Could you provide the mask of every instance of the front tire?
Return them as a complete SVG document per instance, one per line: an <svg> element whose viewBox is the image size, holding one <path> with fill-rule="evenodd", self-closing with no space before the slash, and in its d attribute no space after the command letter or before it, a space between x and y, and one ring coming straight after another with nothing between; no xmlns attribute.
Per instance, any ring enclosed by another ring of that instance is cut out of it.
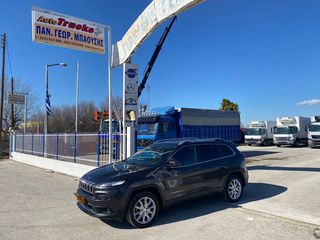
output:
<svg viewBox="0 0 320 240"><path fill-rule="evenodd" d="M238 177L234 175L232 175L227 179L224 190L224 198L226 201L234 203L239 201L242 195L243 191L243 184L242 180Z"/></svg>
<svg viewBox="0 0 320 240"><path fill-rule="evenodd" d="M149 192L138 192L132 199L129 205L126 218L129 224L130 224L134 227L139 228L144 228L149 226L153 223L157 216L159 212L159 202L157 198L153 193Z"/></svg>

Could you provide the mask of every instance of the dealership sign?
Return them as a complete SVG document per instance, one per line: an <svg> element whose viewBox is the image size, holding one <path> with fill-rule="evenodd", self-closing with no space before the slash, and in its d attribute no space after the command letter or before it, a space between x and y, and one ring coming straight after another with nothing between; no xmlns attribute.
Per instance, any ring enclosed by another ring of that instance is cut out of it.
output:
<svg viewBox="0 0 320 240"><path fill-rule="evenodd" d="M171 17L187 10L198 4L206 0L153 0L136 20L124 36L120 41L113 45L113 61L112 65L113 67L117 66L126 62L131 55L135 52L142 43L161 23Z"/></svg>
<svg viewBox="0 0 320 240"><path fill-rule="evenodd" d="M125 91L125 105L126 111L133 111L137 112L138 106L138 65L134 64L125 63L123 71L124 71Z"/></svg>
<svg viewBox="0 0 320 240"><path fill-rule="evenodd" d="M32 8L32 40L35 42L43 43L65 47L70 48L92 52L101 54L105 54L105 26L103 25L80 19L64 15L54 12L42 9L36 8Z"/></svg>

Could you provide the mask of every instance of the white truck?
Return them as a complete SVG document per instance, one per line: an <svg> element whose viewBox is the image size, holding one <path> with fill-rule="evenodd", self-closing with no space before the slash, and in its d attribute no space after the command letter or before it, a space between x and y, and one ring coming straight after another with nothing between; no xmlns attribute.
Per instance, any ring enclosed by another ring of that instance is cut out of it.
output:
<svg viewBox="0 0 320 240"><path fill-rule="evenodd" d="M249 123L249 127L245 135L245 142L248 146L255 145L272 145L273 143L273 129L276 125L276 121L252 121Z"/></svg>
<svg viewBox="0 0 320 240"><path fill-rule="evenodd" d="M309 147L313 148L316 147L320 147L320 116L315 116L311 118L311 124L309 125L308 132L308 139Z"/></svg>
<svg viewBox="0 0 320 240"><path fill-rule="evenodd" d="M275 128L274 129L274 144L278 146L279 147L282 145L289 145L293 146L300 145L308 145L308 127L311 123L311 119L307 117L303 117L297 116L295 117L278 117L277 120L277 124Z"/></svg>

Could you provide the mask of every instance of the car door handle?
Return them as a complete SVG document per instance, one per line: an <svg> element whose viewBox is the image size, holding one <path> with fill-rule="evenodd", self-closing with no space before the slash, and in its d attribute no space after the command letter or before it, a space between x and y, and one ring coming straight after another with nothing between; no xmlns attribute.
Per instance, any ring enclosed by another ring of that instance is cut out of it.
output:
<svg viewBox="0 0 320 240"><path fill-rule="evenodd" d="M198 168L194 168L190 171L192 172L196 172L200 170L200 167L196 167Z"/></svg>

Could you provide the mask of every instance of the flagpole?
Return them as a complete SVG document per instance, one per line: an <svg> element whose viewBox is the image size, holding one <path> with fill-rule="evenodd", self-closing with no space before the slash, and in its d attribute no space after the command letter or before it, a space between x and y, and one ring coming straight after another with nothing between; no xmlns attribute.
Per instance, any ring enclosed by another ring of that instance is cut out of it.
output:
<svg viewBox="0 0 320 240"><path fill-rule="evenodd" d="M44 125L44 136L45 134L44 141L44 157L46 157L47 151L47 139L48 125L48 121L47 106L48 84L48 65L46 65L45 76L45 108Z"/></svg>

